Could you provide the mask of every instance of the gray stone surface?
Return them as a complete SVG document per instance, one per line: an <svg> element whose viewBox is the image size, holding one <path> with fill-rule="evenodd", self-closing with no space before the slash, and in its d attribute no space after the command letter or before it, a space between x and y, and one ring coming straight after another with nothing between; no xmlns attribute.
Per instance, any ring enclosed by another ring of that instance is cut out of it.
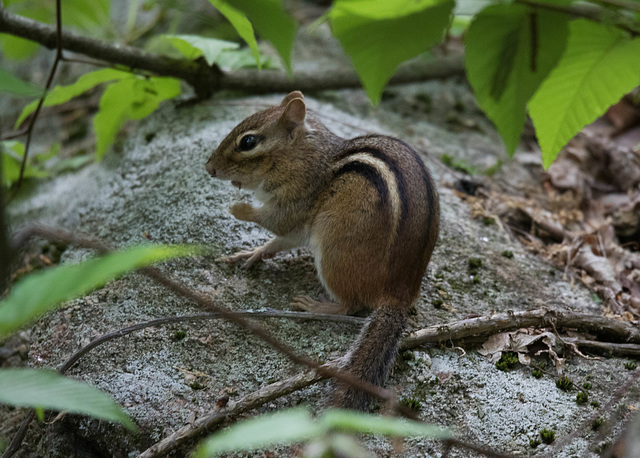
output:
<svg viewBox="0 0 640 458"><path fill-rule="evenodd" d="M210 256L166 262L159 268L233 310L288 309L289 300L299 294L317 294L320 289L310 255L304 251L282 254L247 272L215 260L220 256L264 242L269 235L257 226L233 220L227 209L232 202L252 199L250 194L207 176L203 163L229 130L244 117L280 100L281 95L207 102L183 108L169 103L140 123L119 152L110 154L100 163L42 182L19 197L9 208L15 229L34 221L92 234L120 247L150 242L204 244L213 248ZM392 90L392 96L375 110L358 90L326 93L323 99L308 98L309 105L333 131L348 138L372 131L400 136L416 147L430 168L440 188L442 213L441 236L410 323L413 329L499 311L547 308L601 313L587 291L562 279L562 273L524 250L497 225L486 226L470 218L470 208L448 187L459 177L437 159L447 152L484 168L505 159L500 140L477 109L465 86L449 82L420 84ZM151 328L109 343L88 354L69 373L72 377L94 384L114 396L140 426L141 434L135 437L112 425L87 419L65 419L48 426L33 426L25 452L33 451L44 456L67 455L71 449L117 456L133 456L200 414L213 409L221 391L231 389L238 397L301 370L249 333L222 321L204 322ZM543 427L555 430L558 438L572 432L594 409L575 404L575 392L558 391L552 371L537 381L523 365L504 373L468 346L463 357L459 348L423 348L401 355L388 385L421 403L420 413L424 420L453 428L461 438L506 452L529 456L545 448L531 449L529 443ZM42 318L31 330L30 364L37 367L56 367L93 337L142 321L200 310L135 272ZM355 325L317 322L301 323L279 319L262 322L273 334L308 355L324 360L343 355L358 330ZM626 374L620 360L586 360L570 356L566 371L579 386L588 376L593 386L589 398L604 404ZM363 440L379 456L441 456L442 445L428 440L406 439L404 450L396 455L387 439L367 437ZM322 383L259 408L260 413L303 403L320 408L326 388ZM595 434L587 431L560 456L596 456L587 450ZM483 258L479 282L474 283L467 270L469 257ZM63 262L77 262L90 254L85 250L71 248L63 253ZM476 128L456 129L450 113L457 113ZM448 293L443 307L432 306L439 290ZM195 378L206 387L195 391L190 385ZM507 167L540 167L515 161ZM500 255L505 248L514 252L512 260ZM173 338L177 330L187 332L183 340ZM456 450L451 456L471 456L468 452ZM432 110L418 103L430 99Z"/></svg>

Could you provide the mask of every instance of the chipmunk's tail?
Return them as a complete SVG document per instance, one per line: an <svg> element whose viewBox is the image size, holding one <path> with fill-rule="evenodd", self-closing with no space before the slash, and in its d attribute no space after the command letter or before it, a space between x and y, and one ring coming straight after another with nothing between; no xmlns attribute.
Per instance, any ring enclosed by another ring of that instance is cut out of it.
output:
<svg viewBox="0 0 640 458"><path fill-rule="evenodd" d="M402 333L407 323L407 314L405 310L400 310L396 307L388 307L377 308L364 326L356 341L347 356L347 362L343 369L353 376L365 381L379 386L384 383L395 361ZM364 411L368 409L372 399L370 395L358 389L342 383L337 383L330 400L330 406Z"/></svg>

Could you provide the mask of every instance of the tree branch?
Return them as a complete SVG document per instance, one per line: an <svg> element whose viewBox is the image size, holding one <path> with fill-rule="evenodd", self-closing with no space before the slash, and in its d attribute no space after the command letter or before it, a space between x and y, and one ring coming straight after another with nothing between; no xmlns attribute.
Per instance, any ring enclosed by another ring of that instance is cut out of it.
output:
<svg viewBox="0 0 640 458"><path fill-rule="evenodd" d="M151 72L158 75L174 77L184 80L193 87L197 95L204 98L220 90L238 90L254 93L287 92L295 89L310 92L331 89L354 88L361 87L361 83L357 75L351 71L303 72L295 72L291 79L282 71L261 71L247 70L223 73L216 67L209 67L202 60L194 61L151 54L134 47L112 44L99 40L63 31L62 36L64 49L98 59L127 67ZM403 66L391 80L389 84L403 84L464 74L463 58L457 54L433 61L415 63ZM0 7L0 31L37 42L46 47L52 49L56 47L56 34L55 29L45 24L10 13L4 8Z"/></svg>

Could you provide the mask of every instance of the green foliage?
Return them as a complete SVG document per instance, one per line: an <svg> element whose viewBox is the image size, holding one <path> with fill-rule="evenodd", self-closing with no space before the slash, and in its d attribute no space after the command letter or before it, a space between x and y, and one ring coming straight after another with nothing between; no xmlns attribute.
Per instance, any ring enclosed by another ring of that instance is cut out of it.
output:
<svg viewBox="0 0 640 458"><path fill-rule="evenodd" d="M414 397L406 397L399 400L399 404L407 407L415 411L419 411L421 409L422 405L419 399L418 399Z"/></svg>
<svg viewBox="0 0 640 458"><path fill-rule="evenodd" d="M92 0L88 2L85 0L64 0L62 6L63 10L62 21L63 27L71 26L81 29L83 33L96 37L104 36L110 22L110 0ZM52 4L52 23L55 12L55 8ZM50 5L53 3L48 0L42 0Z"/></svg>
<svg viewBox="0 0 640 458"><path fill-rule="evenodd" d="M478 103L496 126L503 139L508 153L513 154L519 142L524 126L527 103L539 86L559 60L566 44L568 29L568 17L564 14L539 10L535 12L525 5L516 4L490 6L484 9L475 17L465 37L466 51L465 55L467 76L473 88Z"/></svg>
<svg viewBox="0 0 640 458"><path fill-rule="evenodd" d="M576 396L576 402L581 405L587 403L589 398L587 393L583 391L579 392L578 392Z"/></svg>
<svg viewBox="0 0 640 458"><path fill-rule="evenodd" d="M62 4L63 13L62 18L62 25L65 29L71 27L79 29L85 34L95 37L103 37L110 22L109 12L110 8L110 0L93 0L89 2L85 0L65 0ZM4 6L13 13L38 21L51 24L55 24L55 2L48 0L34 0L26 1L22 0L10 1L4 0ZM14 60L21 60L32 56L38 49L40 45L36 42L6 34L0 34L0 47L4 56Z"/></svg>
<svg viewBox="0 0 640 458"><path fill-rule="evenodd" d="M476 257L470 257L467 262L468 266L468 271L470 275L477 275L479 272L482 266L483 262L482 258Z"/></svg>
<svg viewBox="0 0 640 458"><path fill-rule="evenodd" d="M220 4L225 4L238 11L242 11L251 23L264 39L270 41L275 48L282 59L288 71L291 71L291 51L296 31L296 25L292 18L286 13L282 4L282 0L210 0L213 5ZM220 10L230 21L244 40L251 45L236 25L223 10ZM253 54L257 56L257 49Z"/></svg>
<svg viewBox="0 0 640 458"><path fill-rule="evenodd" d="M592 421L592 428L594 431L599 429L604 423L604 417L600 417Z"/></svg>
<svg viewBox="0 0 640 458"><path fill-rule="evenodd" d="M56 86L46 96L43 107L60 105L86 92L103 83L130 77L130 73L114 69L108 68L84 74L74 83L64 86ZM14 127L18 128L27 117L36 110L38 101L34 101L25 107L22 111Z"/></svg>
<svg viewBox="0 0 640 458"><path fill-rule="evenodd" d="M479 104L496 126L510 155L516 150L523 129L527 108L535 126L546 168L551 164L563 146L580 130L640 83L640 38L624 29L640 31L640 17L622 4L609 6L599 21L575 18L555 8L559 4L570 8L572 0L546 0L536 6L515 2L478 0L335 0L331 9L321 20L329 20L333 33L351 59L369 97L375 105L380 101L383 89L401 63L422 53L441 41L445 33L465 35L467 75ZM249 46L238 50L238 44L194 35L169 35L165 36L182 55L190 59L204 58L209 64L232 70L248 66L266 67L271 63L260 57L256 33L273 44L289 72L291 68L290 56L297 25L284 9L282 0L209 0ZM110 83L100 103L101 111L94 120L97 134L97 156L102 157L125 120L141 118L152 112L162 100L176 96L180 91L177 80L137 77L118 70L106 69L84 75L75 84L55 88L47 98L45 106L58 105L103 83ZM65 0L63 7L63 26L81 28L84 34L117 36L109 20L110 0ZM5 0L7 11L52 24L55 14L55 4L48 0ZM20 58L35 50L38 45L26 40L0 34L0 44L5 57ZM24 97L39 95L37 89L0 70L0 90ZM473 168L448 157L451 166L467 173L478 173ZM129 10L127 29L134 28L138 4ZM36 101L25 108L18 121L19 126L36 106ZM158 2L148 2L141 8L146 11L157 6Z"/></svg>
<svg viewBox="0 0 640 458"><path fill-rule="evenodd" d="M8 188L18 180L22 159L24 157L25 147L23 143L16 141L4 141L0 143L0 158L2 161L2 176L0 185ZM46 172L40 168L27 163L24 172L24 178L36 178L48 176Z"/></svg>
<svg viewBox="0 0 640 458"><path fill-rule="evenodd" d="M536 438L537 439L530 439L529 444L531 448L535 448L539 446L541 443L541 441L540 440Z"/></svg>
<svg viewBox="0 0 640 458"><path fill-rule="evenodd" d="M318 435L321 428L317 423L313 422L310 413L305 409L292 409L265 415L248 420L240 422L225 430L207 438L194 454L194 458L202 458L226 452L257 449L266 446L299 442L307 440Z"/></svg>
<svg viewBox="0 0 640 458"><path fill-rule="evenodd" d="M0 403L16 406L27 406L55 410L66 411L121 423L131 430L136 430L135 425L114 401L108 396L97 389L88 385L62 376L50 371L27 369L0 369Z"/></svg>
<svg viewBox="0 0 640 458"><path fill-rule="evenodd" d="M637 369L638 365L636 361L627 361L629 362L625 362L624 365L625 369L629 370L633 370Z"/></svg>
<svg viewBox="0 0 640 458"><path fill-rule="evenodd" d="M186 336L186 331L180 330L179 331L175 331L175 332L173 335L173 340L178 341L184 339Z"/></svg>
<svg viewBox="0 0 640 458"><path fill-rule="evenodd" d="M94 118L94 127L96 134L96 155L99 160L114 140L117 133L126 121L132 119L139 120L151 114L163 100L172 98L180 94L180 81L174 78L157 77L141 78L129 73L129 76L109 85L105 90L100 100L98 113Z"/></svg>
<svg viewBox="0 0 640 458"><path fill-rule="evenodd" d="M0 92L6 92L18 97L37 97L41 96L43 89L31 83L23 81L6 70L0 67Z"/></svg>
<svg viewBox="0 0 640 458"><path fill-rule="evenodd" d="M224 0L208 0L221 14L227 18L241 38L246 42L249 47L258 67L261 68L261 64L260 55L252 24L242 12L232 6Z"/></svg>
<svg viewBox="0 0 640 458"><path fill-rule="evenodd" d="M329 15L333 33L351 59L369 97L375 105L379 102L385 85L393 75L399 64L427 50L441 40L449 24L454 4L454 0L335 0Z"/></svg>
<svg viewBox="0 0 640 458"><path fill-rule="evenodd" d="M3 56L9 59L18 60L22 60L30 57L36 53L39 47L38 43L11 35L0 33L0 46ZM31 19L43 22L48 22L51 18L51 13L45 4L41 1L30 2L20 1L8 1L4 0L4 7L9 11Z"/></svg>
<svg viewBox="0 0 640 458"><path fill-rule="evenodd" d="M239 48L239 44L232 42L210 38L206 38L195 35L161 35L168 41L186 58L195 60L200 57L204 57L208 65L211 66L216 62L221 53L227 50L234 50Z"/></svg>
<svg viewBox="0 0 640 458"><path fill-rule="evenodd" d="M573 384L572 380L568 377L564 376L560 376L556 381L556 387L564 391L569 391L573 388Z"/></svg>
<svg viewBox="0 0 640 458"><path fill-rule="evenodd" d="M117 133L126 121L132 119L141 119L154 111L163 100L173 98L180 94L180 81L174 78L154 77L145 78L128 72L107 68L84 74L74 83L64 86L56 86L47 94L43 106L55 106L66 102L90 90L103 83L111 82L104 91L100 100L100 110L94 118L94 127L96 134L96 155L98 159L102 157L114 140ZM23 109L16 123L16 129L36 108L38 101L34 101Z"/></svg>
<svg viewBox="0 0 640 458"><path fill-rule="evenodd" d="M503 371L507 371L514 368L519 362L518 355L516 352L503 352L499 360L495 364L497 369Z"/></svg>
<svg viewBox="0 0 640 458"><path fill-rule="evenodd" d="M544 374L543 374L542 370L538 369L534 369L532 372L532 376L537 379L538 379L542 378Z"/></svg>
<svg viewBox="0 0 640 458"><path fill-rule="evenodd" d="M588 390L592 389L592 384L589 382L584 382L583 385L583 389Z"/></svg>
<svg viewBox="0 0 640 458"><path fill-rule="evenodd" d="M115 252L73 265L64 265L31 274L14 285L7 297L0 301L0 336L6 335L27 324L41 314L53 308L62 302L85 294L132 269L140 268L153 263L175 257L197 254L198 249L181 246L137 246L126 250Z"/></svg>
<svg viewBox="0 0 640 458"><path fill-rule="evenodd" d="M437 438L451 437L448 431L422 423L343 410L327 410L321 417L314 421L308 409L296 408L261 416L240 422L225 430L211 436L199 447L194 456L198 458L206 457L228 452L253 450L278 445L282 445L306 441L317 438L323 438L331 431L340 431L358 433L379 434L393 436L419 436Z"/></svg>
<svg viewBox="0 0 640 458"><path fill-rule="evenodd" d="M569 26L570 32L565 53L529 103L530 114L535 127L542 152L544 166L549 167L562 147L587 124L593 121L609 107L640 83L640 38L631 39L627 34L618 29L583 19L578 19L571 22Z"/></svg>
<svg viewBox="0 0 640 458"><path fill-rule="evenodd" d="M551 430L544 428L546 429L542 429L539 433L542 440L545 444L551 444L555 439L555 432Z"/></svg>
<svg viewBox="0 0 640 458"><path fill-rule="evenodd" d="M218 57L216 63L223 71L230 71L242 68L278 69L282 68L278 60L278 59L263 55L259 56L258 65L256 62L251 51L247 48L243 48L238 50L222 52Z"/></svg>
<svg viewBox="0 0 640 458"><path fill-rule="evenodd" d="M447 153L446 153L441 156L441 161L446 165L454 170L470 175L474 175L478 173L478 171L476 167L466 161L462 159L457 158Z"/></svg>

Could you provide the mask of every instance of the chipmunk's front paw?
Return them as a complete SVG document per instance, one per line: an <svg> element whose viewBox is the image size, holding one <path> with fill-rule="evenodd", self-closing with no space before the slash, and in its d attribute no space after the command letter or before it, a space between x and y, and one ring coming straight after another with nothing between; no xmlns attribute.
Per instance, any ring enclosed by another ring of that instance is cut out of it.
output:
<svg viewBox="0 0 640 458"><path fill-rule="evenodd" d="M263 247L258 247L252 250L246 250L240 251L227 258L223 258L223 260L230 264L234 265L241 261L246 260L242 266L243 269L248 269L261 260L273 257L273 253L266 252Z"/></svg>
<svg viewBox="0 0 640 458"><path fill-rule="evenodd" d="M230 212L236 219L244 221L255 222L255 211L254 207L247 203L241 202L235 204L230 207Z"/></svg>

